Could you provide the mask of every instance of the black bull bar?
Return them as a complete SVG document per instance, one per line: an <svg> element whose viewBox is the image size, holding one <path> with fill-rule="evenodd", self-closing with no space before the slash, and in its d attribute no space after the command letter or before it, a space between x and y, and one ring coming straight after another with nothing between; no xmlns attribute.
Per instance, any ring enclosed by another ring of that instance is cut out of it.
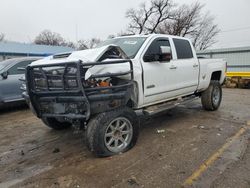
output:
<svg viewBox="0 0 250 188"><path fill-rule="evenodd" d="M80 61L73 61L54 64L39 65L29 66L26 69L26 81L27 93L29 100L36 115L40 118L46 117L53 118L63 118L74 119L89 120L91 113L91 102L98 101L105 101L125 98L127 94L127 89L132 87L134 78L132 61L129 59L125 59L123 60L116 60L100 62L94 62L82 63L81 59ZM99 74L91 75L91 79L111 77L117 77L126 75L130 74L130 79L128 82L117 85L104 87L84 87L85 75L84 69L89 68L93 66L103 65L118 64L122 64L124 63L129 63L130 70L117 73L111 73ZM65 104L76 103L80 104L80 103L84 104L84 111L76 113L58 112L45 113L40 109L42 109L41 104L44 102L58 104L62 103ZM77 86L73 89L67 89L65 84L67 79L66 70L69 67L76 67L76 73L70 77L76 80ZM64 67L64 72L60 75L56 75L48 74L42 69L47 68L52 68L55 67ZM50 78L57 77L62 83L62 87L55 90L50 88ZM45 80L45 86L42 90L36 89L36 77L39 72L39 77ZM102 92L104 91L111 91L109 92Z"/></svg>

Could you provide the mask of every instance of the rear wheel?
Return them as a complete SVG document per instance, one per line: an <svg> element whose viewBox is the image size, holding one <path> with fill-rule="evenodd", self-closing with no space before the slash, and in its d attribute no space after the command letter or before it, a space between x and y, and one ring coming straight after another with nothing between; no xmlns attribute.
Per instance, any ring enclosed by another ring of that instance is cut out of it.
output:
<svg viewBox="0 0 250 188"><path fill-rule="evenodd" d="M71 127L72 125L71 123L67 122L61 122L59 121L55 118L42 118L43 123L49 127L56 130L63 130Z"/></svg>
<svg viewBox="0 0 250 188"><path fill-rule="evenodd" d="M136 115L132 109L126 108L122 108L117 110L102 113L91 119L88 125L86 135L87 133L87 145L90 150L96 155L102 157L109 156L125 152L132 148L135 144L137 140L139 132L139 126L138 119Z"/></svg>
<svg viewBox="0 0 250 188"><path fill-rule="evenodd" d="M210 111L214 111L218 109L221 103L222 97L222 89L220 84L219 81L215 81L213 79L210 83L209 87L203 92L202 93L201 99L202 105L204 109Z"/></svg>

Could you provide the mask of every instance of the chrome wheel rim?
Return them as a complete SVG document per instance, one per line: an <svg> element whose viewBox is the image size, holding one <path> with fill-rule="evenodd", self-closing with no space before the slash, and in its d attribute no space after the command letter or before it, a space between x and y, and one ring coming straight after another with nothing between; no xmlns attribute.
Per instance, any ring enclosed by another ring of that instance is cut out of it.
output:
<svg viewBox="0 0 250 188"><path fill-rule="evenodd" d="M130 143L132 139L133 131L132 125L128 119L124 117L119 117L110 122L106 129L105 133L104 138L105 145L109 151L116 153L122 152Z"/></svg>
<svg viewBox="0 0 250 188"><path fill-rule="evenodd" d="M217 106L218 105L220 100L220 96L221 96L219 87L215 87L213 91L213 104Z"/></svg>

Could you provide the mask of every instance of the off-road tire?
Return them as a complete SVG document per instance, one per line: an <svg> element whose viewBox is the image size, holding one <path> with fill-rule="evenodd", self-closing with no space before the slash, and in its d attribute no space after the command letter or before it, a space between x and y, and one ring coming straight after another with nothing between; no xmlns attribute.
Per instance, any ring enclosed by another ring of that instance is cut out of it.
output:
<svg viewBox="0 0 250 188"><path fill-rule="evenodd" d="M93 152L96 156L101 157L106 157L126 152L127 151L133 147L136 143L137 139L139 135L139 122L138 118L136 114L132 109L126 107L98 114L90 120L87 126L86 137L87 146L91 152ZM105 143L104 139L106 130L109 125L112 121L116 119L117 118L125 118L129 121L132 126L133 133L132 136L130 143L123 150L118 153L110 151L106 146Z"/></svg>
<svg viewBox="0 0 250 188"><path fill-rule="evenodd" d="M218 109L221 103L222 97L222 88L219 82L220 81L216 81L212 80L210 83L209 87L203 92L202 91L201 99L202 105L205 110L210 111L214 111ZM214 93L217 89L218 93L219 91L218 102L215 103L214 98Z"/></svg>
<svg viewBox="0 0 250 188"><path fill-rule="evenodd" d="M55 130L62 130L70 128L72 125L71 123L67 122L61 122L57 120L54 118L42 118L43 123L49 127Z"/></svg>

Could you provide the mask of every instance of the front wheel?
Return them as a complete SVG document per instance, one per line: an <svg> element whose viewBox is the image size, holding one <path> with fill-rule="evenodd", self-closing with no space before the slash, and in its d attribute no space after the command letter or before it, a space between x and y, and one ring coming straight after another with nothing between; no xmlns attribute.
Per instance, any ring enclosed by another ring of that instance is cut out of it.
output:
<svg viewBox="0 0 250 188"><path fill-rule="evenodd" d="M102 113L91 119L87 127L87 132L86 130L87 138L87 145L90 150L96 155L102 157L106 157L125 152L132 148L135 144L137 140L139 133L139 126L138 119L135 113L132 109L126 108L123 108L116 110Z"/></svg>
<svg viewBox="0 0 250 188"><path fill-rule="evenodd" d="M202 105L204 109L210 111L214 111L218 109L221 103L222 97L222 89L220 84L219 81L213 81L213 79L210 83L209 87L203 92L202 91L201 99Z"/></svg>

